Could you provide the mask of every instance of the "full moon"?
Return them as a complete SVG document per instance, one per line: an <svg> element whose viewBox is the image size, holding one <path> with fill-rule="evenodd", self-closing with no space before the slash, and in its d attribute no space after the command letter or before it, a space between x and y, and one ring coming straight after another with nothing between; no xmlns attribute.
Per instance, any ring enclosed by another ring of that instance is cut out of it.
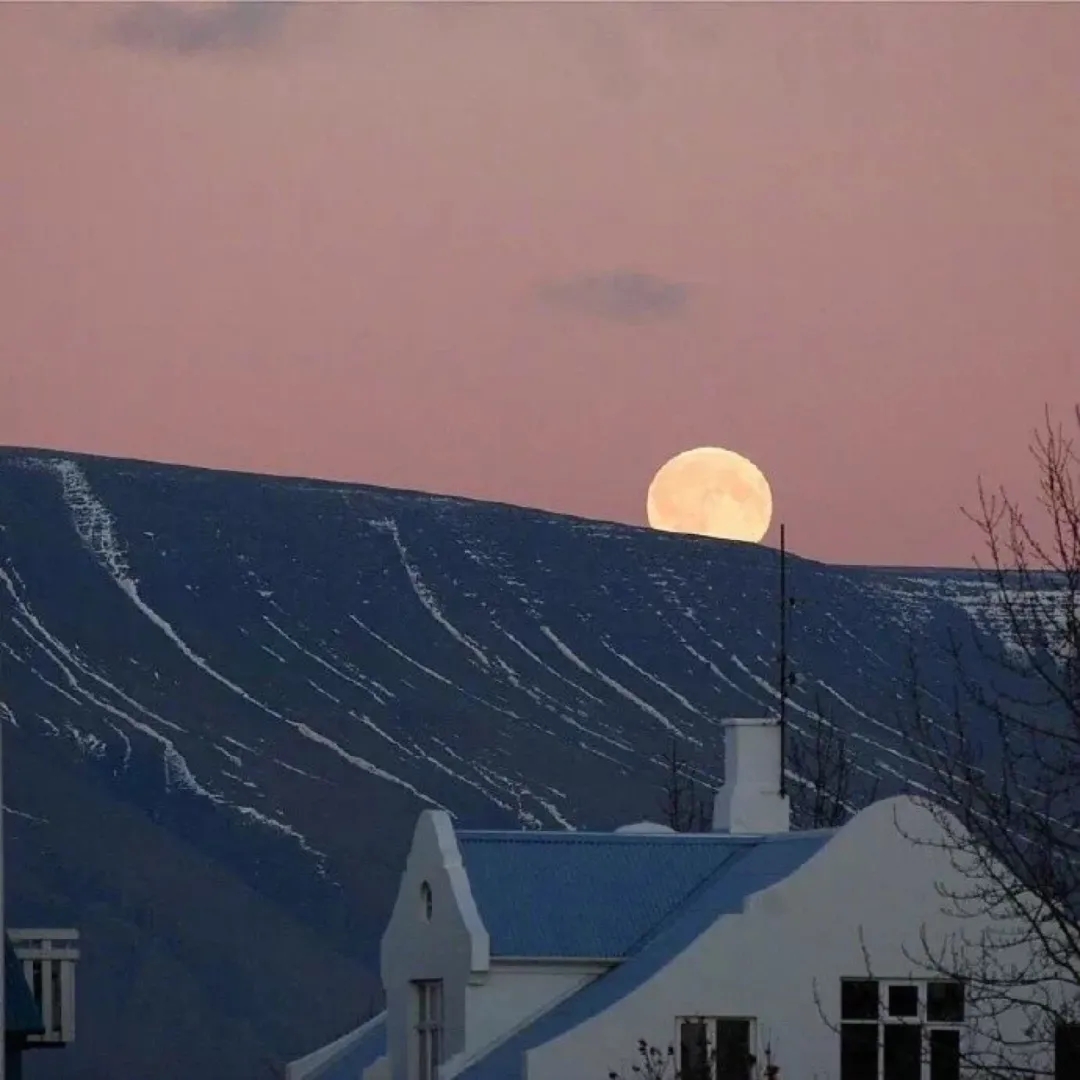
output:
<svg viewBox="0 0 1080 1080"><path fill-rule="evenodd" d="M758 543L764 538L771 520L773 507L771 490L763 473L749 460L735 452L717 447L699 447L676 455L659 469L649 487L647 497L647 515L650 526L657 530Z"/></svg>

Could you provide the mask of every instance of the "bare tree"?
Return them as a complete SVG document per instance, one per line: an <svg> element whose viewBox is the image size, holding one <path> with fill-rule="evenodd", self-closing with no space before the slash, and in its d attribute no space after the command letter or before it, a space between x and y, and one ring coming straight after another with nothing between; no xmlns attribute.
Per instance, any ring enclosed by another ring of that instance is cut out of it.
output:
<svg viewBox="0 0 1080 1080"><path fill-rule="evenodd" d="M788 592L785 573L786 555L784 526L780 527L780 639L777 659L779 671L778 685L785 791L789 772L796 781L797 787L791 798L792 824L801 829L835 828L841 826L855 813L877 798L877 780L857 786L853 760L845 733L826 714L819 691L816 695L808 741L791 739L787 729L795 727L788 719L788 706L794 691L802 681L790 654L790 626L793 614L807 601Z"/></svg>
<svg viewBox="0 0 1080 1080"><path fill-rule="evenodd" d="M799 784L792 798L792 816L795 827L803 829L834 828L841 826L855 813L876 799L878 787L877 779L869 779L863 784L859 784L846 734L827 715L819 693L816 698L809 733L804 741L788 740L788 768L798 778Z"/></svg>
<svg viewBox="0 0 1080 1080"><path fill-rule="evenodd" d="M802 829L837 828L877 798L878 782L876 778L858 776L847 737L844 731L829 718L819 694L803 739L788 738L786 768L797 780L792 796L792 819L794 827ZM698 779L705 774L681 755L677 739L673 738L664 762L666 772L660 807L663 823L678 832L709 832L712 824L712 789Z"/></svg>
<svg viewBox="0 0 1080 1080"><path fill-rule="evenodd" d="M752 1053L733 1060L719 1056L716 1046L710 1047L703 1039L696 1045L692 1063L680 1060L672 1043L663 1050L640 1038L637 1044L637 1061L629 1068L633 1080L712 1080L717 1076L742 1076L756 1080L780 1080L780 1068L773 1062L771 1046L765 1046L763 1062ZM684 1018L694 1023L703 1036L708 1017ZM628 1080L620 1072L609 1071L607 1080Z"/></svg>
<svg viewBox="0 0 1080 1080"><path fill-rule="evenodd" d="M664 759L666 773L660 806L663 823L677 832L707 832L712 828L712 802L708 793L695 778L688 761L680 756L678 740L673 736L668 754Z"/></svg>
<svg viewBox="0 0 1080 1080"><path fill-rule="evenodd" d="M986 1041L966 1064L988 1078L1052 1076L1055 1041L1059 1067L1071 1051L1080 1077L1080 776L1080 455L1048 413L1030 448L1039 476L1038 515L1032 519L1003 488L990 492L979 482L979 510L965 514L979 530L989 557L975 566L985 574L987 589L971 641L951 637L947 655L957 685L949 703L929 693L916 652L911 655L911 698L904 750L921 765L942 839L931 844L948 852L962 886L939 886L945 909L969 923L973 932L956 934L947 947L931 946L924 933L918 963L945 978L962 981L972 1014L981 1017Z"/></svg>

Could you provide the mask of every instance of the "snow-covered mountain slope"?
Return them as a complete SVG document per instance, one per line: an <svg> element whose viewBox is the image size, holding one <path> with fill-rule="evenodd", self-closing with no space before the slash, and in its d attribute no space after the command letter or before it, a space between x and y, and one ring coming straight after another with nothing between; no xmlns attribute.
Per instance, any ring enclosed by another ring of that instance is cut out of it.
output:
<svg viewBox="0 0 1080 1080"><path fill-rule="evenodd" d="M444 806L464 824L606 828L656 812L664 755L674 735L707 772L719 772L719 721L726 715L760 715L776 707L777 553L761 547L684 538L496 505L411 493L18 450L0 451L0 714L4 720L9 923L79 926L84 933L78 1042L62 1055L33 1054L30 1074L112 1078L255 1077L349 1028L376 989L376 948L417 812ZM890 782L916 774L895 732L907 691L905 653L914 634L930 689L946 697L952 674L934 644L983 617L985 584L971 572L840 568L791 559L792 659L801 676L790 707L795 739L816 700L849 735L861 768Z"/></svg>

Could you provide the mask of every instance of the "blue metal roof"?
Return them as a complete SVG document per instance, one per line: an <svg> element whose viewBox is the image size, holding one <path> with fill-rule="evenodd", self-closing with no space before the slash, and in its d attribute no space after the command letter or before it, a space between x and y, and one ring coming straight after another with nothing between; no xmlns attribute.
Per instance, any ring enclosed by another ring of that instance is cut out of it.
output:
<svg viewBox="0 0 1080 1080"><path fill-rule="evenodd" d="M364 1070L374 1063L386 1053L386 1031L385 1024L386 1016L385 1012L370 1022L370 1026L340 1056L333 1059L321 1069L312 1074L309 1080L362 1080Z"/></svg>
<svg viewBox="0 0 1080 1080"><path fill-rule="evenodd" d="M663 968L725 914L739 913L748 896L789 876L828 843L833 831L816 831L750 839L721 837L739 845L738 852L687 899L685 905L674 917L666 920L636 953L517 1032L461 1072L456 1080L520 1080L524 1077L526 1053L562 1035L610 1007Z"/></svg>
<svg viewBox="0 0 1080 1080"><path fill-rule="evenodd" d="M4 933L4 996L5 1030L8 1034L26 1035L31 1034L43 1034L44 1028L41 1015L9 937Z"/></svg>
<svg viewBox="0 0 1080 1080"><path fill-rule="evenodd" d="M480 916L489 934L491 955L501 957L618 959L628 956L651 932L721 870L759 841L754 838L716 834L641 834L462 831L456 837Z"/></svg>

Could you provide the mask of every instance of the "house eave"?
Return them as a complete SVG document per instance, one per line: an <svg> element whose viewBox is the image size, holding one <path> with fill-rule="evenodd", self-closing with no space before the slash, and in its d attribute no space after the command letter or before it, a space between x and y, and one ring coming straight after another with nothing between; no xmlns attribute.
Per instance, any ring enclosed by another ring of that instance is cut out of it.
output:
<svg viewBox="0 0 1080 1080"><path fill-rule="evenodd" d="M381 1025L385 1025L388 1013L384 1010L345 1034L300 1058L286 1064L284 1072L286 1080L316 1080L336 1065L353 1050L356 1045L366 1038Z"/></svg>

